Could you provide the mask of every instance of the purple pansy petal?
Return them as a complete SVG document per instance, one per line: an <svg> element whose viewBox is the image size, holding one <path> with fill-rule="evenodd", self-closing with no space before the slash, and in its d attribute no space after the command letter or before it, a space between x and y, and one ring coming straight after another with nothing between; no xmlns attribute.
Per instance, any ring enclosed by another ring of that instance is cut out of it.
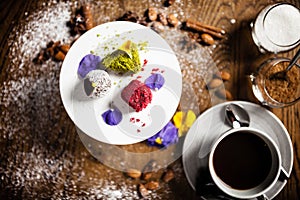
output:
<svg viewBox="0 0 300 200"><path fill-rule="evenodd" d="M158 136L159 133L158 133L153 136L147 139L147 141L150 146L156 146L156 142L155 141Z"/></svg>
<svg viewBox="0 0 300 200"><path fill-rule="evenodd" d="M164 146L168 146L167 145L176 143L178 140L178 130L171 122L172 126L168 126L166 130L165 131L165 132L162 143Z"/></svg>
<svg viewBox="0 0 300 200"><path fill-rule="evenodd" d="M149 138L148 139L147 141L150 146L166 147L177 142L178 142L178 130L174 125L172 122L168 122L168 123L163 129L153 136ZM162 142L161 144L158 144L156 141L157 138L160 138Z"/></svg>
<svg viewBox="0 0 300 200"><path fill-rule="evenodd" d="M157 73L153 74L146 79L145 81L145 85L149 87L151 89L159 89L164 85L165 81L164 77L160 74Z"/></svg>
<svg viewBox="0 0 300 200"><path fill-rule="evenodd" d="M102 117L106 124L113 126L119 124L122 119L122 114L116 107L115 109L111 109L107 111L102 114Z"/></svg>
<svg viewBox="0 0 300 200"><path fill-rule="evenodd" d="M83 78L91 71L96 69L101 60L102 59L98 56L91 54L87 54L87 55L83 57L79 64L78 71L78 75L82 78Z"/></svg>

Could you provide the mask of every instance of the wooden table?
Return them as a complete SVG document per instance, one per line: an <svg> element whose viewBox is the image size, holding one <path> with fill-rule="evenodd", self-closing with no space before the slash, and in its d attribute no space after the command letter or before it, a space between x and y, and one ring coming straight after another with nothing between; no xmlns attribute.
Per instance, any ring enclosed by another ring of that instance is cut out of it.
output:
<svg viewBox="0 0 300 200"><path fill-rule="evenodd" d="M47 23L54 23L41 13L47 13L54 12L53 8L58 8L57 12L64 12L59 8L76 8L82 4L72 1L70 5L53 1L16 0L0 2L0 42L1 46L0 55L0 114L0 199L9 199L106 199L110 197L114 199L137 199L136 186L140 181L127 178L122 172L113 169L102 164L91 156L83 145L76 132L75 127L65 111L60 98L58 81L61 62L48 61L48 65L35 65L31 61L37 54L39 49L49 41L51 37L46 35L44 30L33 36L41 38L41 44L35 47L29 42L37 38L24 37L29 35L30 30L36 33L41 29L47 28ZM163 8L169 12L177 13L180 21L185 21L189 16L206 24L224 28L227 33L227 38L218 41L214 47L202 46L211 51L212 58L218 69L228 69L232 77L224 86L232 93L234 100L243 100L258 103L255 99L246 76L255 70L259 62L273 56L271 53L263 54L259 53L250 36L249 24L265 6L280 1L270 0L238 0L234 1L226 0L178 0L173 5L164 8L163 2L147 0L137 1L128 1L115 0L111 1L101 1L92 3L94 19L98 24L116 19L129 10L136 12L141 16L146 9L151 6ZM295 200L300 198L300 103L286 108L271 110L284 124L289 132L294 150L294 163L291 176L284 188L275 199L284 199ZM180 158L169 166L175 170L175 180L168 183L162 183L159 190L151 192L149 198L156 199L198 199L186 180ZM291 58L298 48L278 55ZM139 145L128 145L127 149L134 151L142 149ZM288 0L288 2L300 7L300 0ZM56 27L48 32L62 31L62 27ZM44 24L36 24L31 22L45 19ZM46 15L56 20L55 15Z"/></svg>

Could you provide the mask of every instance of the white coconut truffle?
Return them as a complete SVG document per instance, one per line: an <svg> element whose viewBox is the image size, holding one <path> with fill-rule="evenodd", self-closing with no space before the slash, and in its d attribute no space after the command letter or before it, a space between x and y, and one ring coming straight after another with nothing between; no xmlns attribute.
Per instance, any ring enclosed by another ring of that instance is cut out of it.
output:
<svg viewBox="0 0 300 200"><path fill-rule="evenodd" d="M91 70L86 76L84 80L84 88L86 95L92 98L96 98L105 96L109 91L112 85L112 83L111 79L109 75L106 71L102 70Z"/></svg>

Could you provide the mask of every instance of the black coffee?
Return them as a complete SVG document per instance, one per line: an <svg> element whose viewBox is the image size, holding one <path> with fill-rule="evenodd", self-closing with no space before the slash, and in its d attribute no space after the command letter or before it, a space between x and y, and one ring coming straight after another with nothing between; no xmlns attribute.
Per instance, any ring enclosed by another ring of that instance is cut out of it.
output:
<svg viewBox="0 0 300 200"><path fill-rule="evenodd" d="M268 175L270 171L272 163L272 159L270 150L265 142L259 137L255 135L245 131L241 132L233 133L225 138L218 144L213 157L213 163L215 171L217 175L221 180L232 188L241 190L248 189L252 188L258 185L264 181Z"/></svg>

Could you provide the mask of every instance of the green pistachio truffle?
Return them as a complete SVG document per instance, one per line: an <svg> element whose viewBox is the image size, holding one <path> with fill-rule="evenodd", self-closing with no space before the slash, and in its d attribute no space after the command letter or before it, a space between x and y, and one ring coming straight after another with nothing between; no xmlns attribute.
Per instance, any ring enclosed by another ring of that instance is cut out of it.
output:
<svg viewBox="0 0 300 200"><path fill-rule="evenodd" d="M123 48L120 48L104 57L103 61L102 59L102 64L107 68L119 73L122 73L131 72L135 73L141 70L141 64L138 49L136 44L130 41L126 41L123 45L120 46ZM126 48L124 50L124 44L126 44Z"/></svg>

